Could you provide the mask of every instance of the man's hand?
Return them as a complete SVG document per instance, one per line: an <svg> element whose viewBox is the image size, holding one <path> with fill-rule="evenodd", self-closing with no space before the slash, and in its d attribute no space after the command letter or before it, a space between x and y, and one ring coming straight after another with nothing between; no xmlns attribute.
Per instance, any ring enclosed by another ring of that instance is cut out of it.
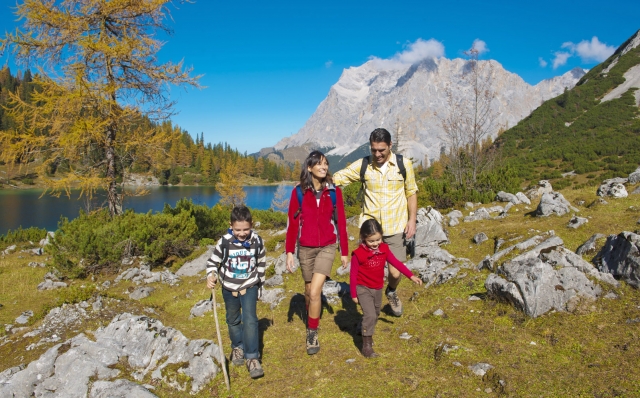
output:
<svg viewBox="0 0 640 398"><path fill-rule="evenodd" d="M293 269L295 264L294 260L293 253L287 253L286 258L286 266L287 270L291 273L295 272L294 271Z"/></svg>
<svg viewBox="0 0 640 398"><path fill-rule="evenodd" d="M348 266L349 265L348 256L341 256L342 269L346 269Z"/></svg>
<svg viewBox="0 0 640 398"><path fill-rule="evenodd" d="M207 277L207 287L210 289L214 289L217 282L217 278L215 274L212 274Z"/></svg>
<svg viewBox="0 0 640 398"><path fill-rule="evenodd" d="M358 298L356 297L351 299L354 301L354 303L358 304Z"/></svg>
<svg viewBox="0 0 640 398"><path fill-rule="evenodd" d="M410 239L415 235L416 231L416 221L414 220L409 220L404 230L405 235L405 239Z"/></svg>

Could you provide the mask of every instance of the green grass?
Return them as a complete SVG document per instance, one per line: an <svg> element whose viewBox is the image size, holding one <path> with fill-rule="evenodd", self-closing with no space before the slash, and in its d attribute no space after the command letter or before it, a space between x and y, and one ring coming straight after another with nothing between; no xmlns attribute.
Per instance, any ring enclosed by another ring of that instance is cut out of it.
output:
<svg viewBox="0 0 640 398"><path fill-rule="evenodd" d="M517 397L539 396L548 397L584 396L589 397L640 396L640 324L626 321L640 317L640 293L623 283L619 289L603 286L605 291L614 291L621 297L616 300L601 299L593 303L585 303L574 313L551 313L532 320L508 305L489 300L468 301L470 294L485 292L484 283L489 271L460 270L467 276L425 289L402 280L399 290L406 313L398 318L382 313L374 337L377 359L364 359L357 350L362 338L353 334L361 315L349 298L324 308L320 325L321 351L310 357L305 352L305 325L298 315L302 307L296 295L303 292L303 283L299 273L284 276L285 299L273 310L263 303L258 304L265 378L253 381L244 367L230 367L231 392L227 393L221 374L200 392L197 397L222 396L242 397L263 396L353 397L358 396L387 397L477 397L500 394L499 380L506 381L503 395ZM573 251L594 233L614 234L638 229L640 194L623 199L607 199L609 204L590 208L580 207L580 216L589 218L589 223L575 230L566 227L571 216L537 218L527 215L538 204L514 206L505 219L463 223L448 229L451 243L444 247L455 256L469 258L475 263L494 251L492 240L477 246L470 241L475 233L484 232L490 237L529 237L552 229L563 239L567 248ZM179 330L190 339L201 338L216 340L213 314L189 320L189 310L197 300L208 298L210 293L202 277L190 277L174 288L157 283L151 296L138 302L129 300L126 293L136 285L125 281L99 293L123 300L106 308L105 313L82 326L80 330L93 330L121 311L144 314L144 308L152 308L163 323ZM37 312L59 298L61 292L39 292L34 289L47 270L25 267L33 258L15 253L0 260L0 324L11 323L23 310L31 309ZM22 339L0 346L1 370L39 357L50 345L25 352L24 347L40 338ZM572 203L583 199L588 205L596 200L595 187L576 190L568 188L561 193ZM466 367L478 362L488 362L496 368L483 378L473 375ZM181 397L185 394L157 382L154 393L161 397ZM225 352L230 354L222 304L218 310ZM443 344L460 348L447 354L436 349ZM103 280L99 277L94 281L73 281L74 285L100 284ZM447 316L442 319L431 314L441 308ZM404 331L414 336L409 340L399 339ZM348 276L335 276L335 280L348 281ZM357 230L350 226L349 234L357 237ZM223 303L219 288L216 292L218 303ZM267 254L273 257L281 253L281 249Z"/></svg>

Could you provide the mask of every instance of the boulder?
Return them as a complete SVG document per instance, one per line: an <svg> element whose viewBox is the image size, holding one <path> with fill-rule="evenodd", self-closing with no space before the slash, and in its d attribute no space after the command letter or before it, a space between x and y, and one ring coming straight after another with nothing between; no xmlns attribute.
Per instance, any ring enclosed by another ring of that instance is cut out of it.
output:
<svg viewBox="0 0 640 398"><path fill-rule="evenodd" d="M606 236L602 234L597 233L593 235L586 241L586 242L579 246L577 250L576 249L576 254L580 255L584 255L588 254L595 253L596 249L596 245L598 240L606 237Z"/></svg>
<svg viewBox="0 0 640 398"><path fill-rule="evenodd" d="M578 212L578 210L569 203L560 192L551 192L549 193L544 193L541 198L540 202L534 214L537 216L547 216L554 214L561 216L570 212L571 211Z"/></svg>
<svg viewBox="0 0 640 398"><path fill-rule="evenodd" d="M640 182L640 167L638 167L635 171L630 174L629 175L627 181L628 179L628 183L632 184L636 184Z"/></svg>
<svg viewBox="0 0 640 398"><path fill-rule="evenodd" d="M449 239L442 226L444 218L438 211L430 207L426 208L420 208L417 213L417 221L416 232L414 238L416 251L417 253L419 247L438 245L449 242Z"/></svg>
<svg viewBox="0 0 640 398"><path fill-rule="evenodd" d="M263 302L269 304L271 309L275 308L284 298L284 289L280 288L270 289L266 289L262 286L262 292L259 299Z"/></svg>
<svg viewBox="0 0 640 398"><path fill-rule="evenodd" d="M93 383L89 397L90 398L127 398L131 397L142 398L153 398L157 396L150 392L148 389L141 385L125 379L117 379L113 381L100 380Z"/></svg>
<svg viewBox="0 0 640 398"><path fill-rule="evenodd" d="M282 275L283 273L287 273L288 271L286 267L286 253L282 253L275 261L275 265L274 266L276 275ZM293 256L294 260L293 272L295 272L300 266L300 264L297 255L297 249L296 247L296 251Z"/></svg>
<svg viewBox="0 0 640 398"><path fill-rule="evenodd" d="M532 189L527 192L526 196L530 199L535 199L540 197L544 194L553 192L553 190L552 186L550 182L546 180L540 180L538 183L537 187Z"/></svg>
<svg viewBox="0 0 640 398"><path fill-rule="evenodd" d="M30 319L34 315L33 311L29 310L30 311L24 311L20 316L15 319L15 323L23 325L28 323Z"/></svg>
<svg viewBox="0 0 640 398"><path fill-rule="evenodd" d="M599 267L600 271L612 274L615 278L625 280L628 284L637 289L640 288L640 235L632 232L624 231L617 235L612 235L608 237L603 247L596 256L595 262Z"/></svg>
<svg viewBox="0 0 640 398"><path fill-rule="evenodd" d="M63 282L59 281L55 281L50 279L45 279L45 281L38 284L37 289L41 291L46 290L53 290L61 288L67 287L67 284Z"/></svg>
<svg viewBox="0 0 640 398"><path fill-rule="evenodd" d="M2 252L3 255L7 255L11 253L16 250L17 246L14 244L9 246L3 251Z"/></svg>
<svg viewBox="0 0 640 398"><path fill-rule="evenodd" d="M457 210L452 210L454 211L449 212L446 216L450 218L459 218L463 217L463 213L461 211Z"/></svg>
<svg viewBox="0 0 640 398"><path fill-rule="evenodd" d="M527 205L531 205L531 201L530 200L525 194L521 192L517 192L515 195L518 200L522 203Z"/></svg>
<svg viewBox="0 0 640 398"><path fill-rule="evenodd" d="M502 202L509 202L515 205L520 204L520 200L518 199L516 195L502 191L499 191L496 196L495 201Z"/></svg>
<svg viewBox="0 0 640 398"><path fill-rule="evenodd" d="M213 253L215 246L209 245L204 253L197 258L186 263L177 271L175 275L180 276L195 276L205 271L207 261Z"/></svg>
<svg viewBox="0 0 640 398"><path fill-rule="evenodd" d="M271 287L283 284L284 282L282 275L274 275L274 276L270 278L265 280L264 285L265 286Z"/></svg>
<svg viewBox="0 0 640 398"><path fill-rule="evenodd" d="M628 196L628 194L624 185L628 180L625 178L615 178L606 180L601 184L597 191L597 195L601 197L609 196L615 198L624 198Z"/></svg>
<svg viewBox="0 0 640 398"><path fill-rule="evenodd" d="M122 370L115 366L121 361L126 361L128 366L134 369L128 378L141 381L150 375L151 380L157 383L161 382L182 391L191 386L189 393L196 393L218 374L220 368L213 362L222 355L218 346L211 340L190 340L175 329L165 326L157 320L143 316L134 316L125 313L115 317L108 326L97 329L90 338L80 334L47 350L40 358L32 362L25 368L10 375L0 387L0 396L7 397L50 396L73 397L150 396L134 382L120 382L113 379L121 375ZM178 365L179 371L190 383L163 374L163 369L170 365ZM105 387L115 387L120 392L126 386L129 392L105 393ZM110 381L112 385L98 383L102 381Z"/></svg>
<svg viewBox="0 0 640 398"><path fill-rule="evenodd" d="M477 244L480 244L488 240L488 239L487 235L483 232L481 232L473 236L473 242Z"/></svg>
<svg viewBox="0 0 640 398"><path fill-rule="evenodd" d="M205 315L204 314L213 310L212 300L206 299L204 299L199 301L192 307L190 311L190 315L189 319L196 317L200 317Z"/></svg>
<svg viewBox="0 0 640 398"><path fill-rule="evenodd" d="M574 215L570 220L567 226L568 227L574 229L576 229L581 226L587 223L588 223L588 219L583 217L579 217Z"/></svg>
<svg viewBox="0 0 640 398"><path fill-rule="evenodd" d="M149 296L155 289L152 287L139 287L129 294L129 298L136 300L140 300Z"/></svg>
<svg viewBox="0 0 640 398"><path fill-rule="evenodd" d="M479 220L483 220L490 219L491 217L489 212L484 208L480 208L474 212L470 213L470 215L466 217L464 217L463 221L466 222L470 222Z"/></svg>

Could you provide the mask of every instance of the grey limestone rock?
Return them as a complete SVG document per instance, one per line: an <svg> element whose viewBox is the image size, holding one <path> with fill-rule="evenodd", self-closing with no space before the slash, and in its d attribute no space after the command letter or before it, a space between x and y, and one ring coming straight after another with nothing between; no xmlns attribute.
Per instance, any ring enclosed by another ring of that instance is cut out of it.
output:
<svg viewBox="0 0 640 398"><path fill-rule="evenodd" d="M535 216L547 216L554 214L561 216L570 212L571 211L578 212L578 209L572 206L564 197L561 193L557 192L551 192L549 193L544 193L541 198L540 202L535 212Z"/></svg>
<svg viewBox="0 0 640 398"><path fill-rule="evenodd" d="M538 183L537 187L527 192L526 196L530 199L535 199L540 197L544 194L553 192L553 190L552 186L550 182L546 180L540 180Z"/></svg>
<svg viewBox="0 0 640 398"><path fill-rule="evenodd" d="M600 239L606 238L606 236L602 234L596 233L589 238L586 242L579 246L576 252L579 255L584 255L588 254L595 253L597 241Z"/></svg>
<svg viewBox="0 0 640 398"><path fill-rule="evenodd" d="M514 205L520 204L520 200L518 199L516 195L502 191L499 191L496 196L495 200L501 202L509 202L513 204Z"/></svg>
<svg viewBox="0 0 640 398"><path fill-rule="evenodd" d="M15 319L15 323L20 324L25 324L29 322L30 318L34 315L33 311L29 310L30 311L24 311L20 316Z"/></svg>
<svg viewBox="0 0 640 398"><path fill-rule="evenodd" d="M632 232L624 231L617 235L612 235L608 237L603 247L596 257L596 262L599 266L600 271L612 274L616 278L625 280L628 284L637 289L640 288L640 235Z"/></svg>
<svg viewBox="0 0 640 398"><path fill-rule="evenodd" d="M438 211L430 207L427 208L420 208L417 213L417 221L416 232L414 237L415 241L416 251L421 247L436 245L450 242L442 226L444 218Z"/></svg>
<svg viewBox="0 0 640 398"><path fill-rule="evenodd" d="M185 263L176 273L177 276L195 276L205 271L207 261L213 253L215 246L209 245L204 253L195 259Z"/></svg>
<svg viewBox="0 0 640 398"><path fill-rule="evenodd" d="M476 364L468 366L469 370L471 370L475 375L480 376L484 376L488 370L489 370L495 367L487 363L476 363Z"/></svg>
<svg viewBox="0 0 640 398"><path fill-rule="evenodd" d="M286 267L286 253L282 253L276 260L274 266L276 275L281 275L284 273L288 272L287 268ZM296 251L293 256L294 260L293 272L294 272L300 267L300 263L298 258L297 255L297 248Z"/></svg>
<svg viewBox="0 0 640 398"><path fill-rule="evenodd" d="M276 286L280 285L284 283L284 279L283 279L282 275L278 274L279 275L274 275L274 276L266 280L265 279L264 285L270 287Z"/></svg>
<svg viewBox="0 0 640 398"><path fill-rule="evenodd" d="M453 218L450 218L448 225L451 227L455 226L459 224L459 219L457 218L451 217Z"/></svg>
<svg viewBox="0 0 640 398"><path fill-rule="evenodd" d="M3 255L7 255L11 253L16 250L17 246L15 244L7 247L2 253Z"/></svg>
<svg viewBox="0 0 640 398"><path fill-rule="evenodd" d="M284 289L280 288L268 289L262 288L262 294L259 300L265 303L270 304L271 309L275 308L284 298Z"/></svg>
<svg viewBox="0 0 640 398"><path fill-rule="evenodd" d="M606 180L601 184L597 191L597 195L603 197L607 196L615 198L624 198L628 196L628 193L624 185L628 180L625 178L615 178Z"/></svg>
<svg viewBox="0 0 640 398"><path fill-rule="evenodd" d="M447 214L447 217L452 218L459 218L463 217L463 213L461 211L457 210L453 210Z"/></svg>
<svg viewBox="0 0 640 398"><path fill-rule="evenodd" d="M628 175L628 183L632 184L636 184L640 182L640 167L638 167L635 171Z"/></svg>
<svg viewBox="0 0 640 398"><path fill-rule="evenodd" d="M481 232L473 236L473 242L477 244L480 244L488 240L488 239L487 235L483 232Z"/></svg>
<svg viewBox="0 0 640 398"><path fill-rule="evenodd" d="M152 287L139 287L129 294L130 299L139 300L148 297L155 289Z"/></svg>
<svg viewBox="0 0 640 398"><path fill-rule="evenodd" d="M152 398L157 397L147 389L139 384L133 382L125 379L118 379L114 381L99 380L93 383L89 397L90 398Z"/></svg>
<svg viewBox="0 0 640 398"><path fill-rule="evenodd" d="M515 195L516 197L520 202L521 203L529 205L531 205L531 201L530 200L525 194L521 192L517 192Z"/></svg>
<svg viewBox="0 0 640 398"><path fill-rule="evenodd" d="M61 288L67 287L67 284L63 282L51 280L52 279L47 279L39 284L38 283L37 290L43 291L41 290L53 290Z"/></svg>
<svg viewBox="0 0 640 398"><path fill-rule="evenodd" d="M199 301L191 308L190 313L190 319L194 317L199 317L204 316L204 314L213 310L212 300L206 299L204 299Z"/></svg>
<svg viewBox="0 0 640 398"><path fill-rule="evenodd" d="M479 220L483 220L490 219L491 217L489 212L484 208L480 208L468 216L464 217L463 221L466 222L470 222Z"/></svg>
<svg viewBox="0 0 640 398"><path fill-rule="evenodd" d="M576 229L581 226L587 223L588 223L588 219L583 217L579 217L574 215L570 220L567 226L568 227L574 229Z"/></svg>
<svg viewBox="0 0 640 398"><path fill-rule="evenodd" d="M640 186L639 186L635 188L631 193L634 194L640 194Z"/></svg>

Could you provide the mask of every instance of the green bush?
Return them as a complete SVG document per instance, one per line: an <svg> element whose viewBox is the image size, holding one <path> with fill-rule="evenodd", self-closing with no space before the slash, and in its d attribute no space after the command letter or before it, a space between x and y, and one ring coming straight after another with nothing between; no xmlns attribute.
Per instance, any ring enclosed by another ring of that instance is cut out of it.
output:
<svg viewBox="0 0 640 398"><path fill-rule="evenodd" d="M184 174L182 177L181 182L186 185L194 185L196 179L194 174Z"/></svg>
<svg viewBox="0 0 640 398"><path fill-rule="evenodd" d="M216 241L226 232L229 226L230 218L230 209L219 205L210 208L205 205L196 205L190 199L184 198L179 200L174 209L166 203L163 209L164 214L176 215L185 212L194 218L197 227L197 231L194 238L198 241L207 238Z"/></svg>
<svg viewBox="0 0 640 398"><path fill-rule="evenodd" d="M161 263L171 256L184 257L193 251L197 229L194 218L186 211L175 215L156 213L139 214L130 210L119 216L111 218L107 210L102 210L89 214L81 212L79 217L71 221L63 217L51 246L54 264L66 272L81 277L102 269L116 268L125 256L144 256L153 264Z"/></svg>
<svg viewBox="0 0 640 398"><path fill-rule="evenodd" d="M27 242L32 242L37 243L46 237L47 233L46 229L31 227L23 230L20 226L16 231L9 230L6 235L0 235L0 247L5 247L13 244Z"/></svg>
<svg viewBox="0 0 640 398"><path fill-rule="evenodd" d="M282 229L286 227L287 223L287 214L282 212L276 211L272 209L265 210L251 209L253 223L260 222L260 229Z"/></svg>
<svg viewBox="0 0 640 398"><path fill-rule="evenodd" d="M284 243L286 239L284 235L279 237L275 237L265 242L265 249L269 252L271 252L275 250L278 243Z"/></svg>

